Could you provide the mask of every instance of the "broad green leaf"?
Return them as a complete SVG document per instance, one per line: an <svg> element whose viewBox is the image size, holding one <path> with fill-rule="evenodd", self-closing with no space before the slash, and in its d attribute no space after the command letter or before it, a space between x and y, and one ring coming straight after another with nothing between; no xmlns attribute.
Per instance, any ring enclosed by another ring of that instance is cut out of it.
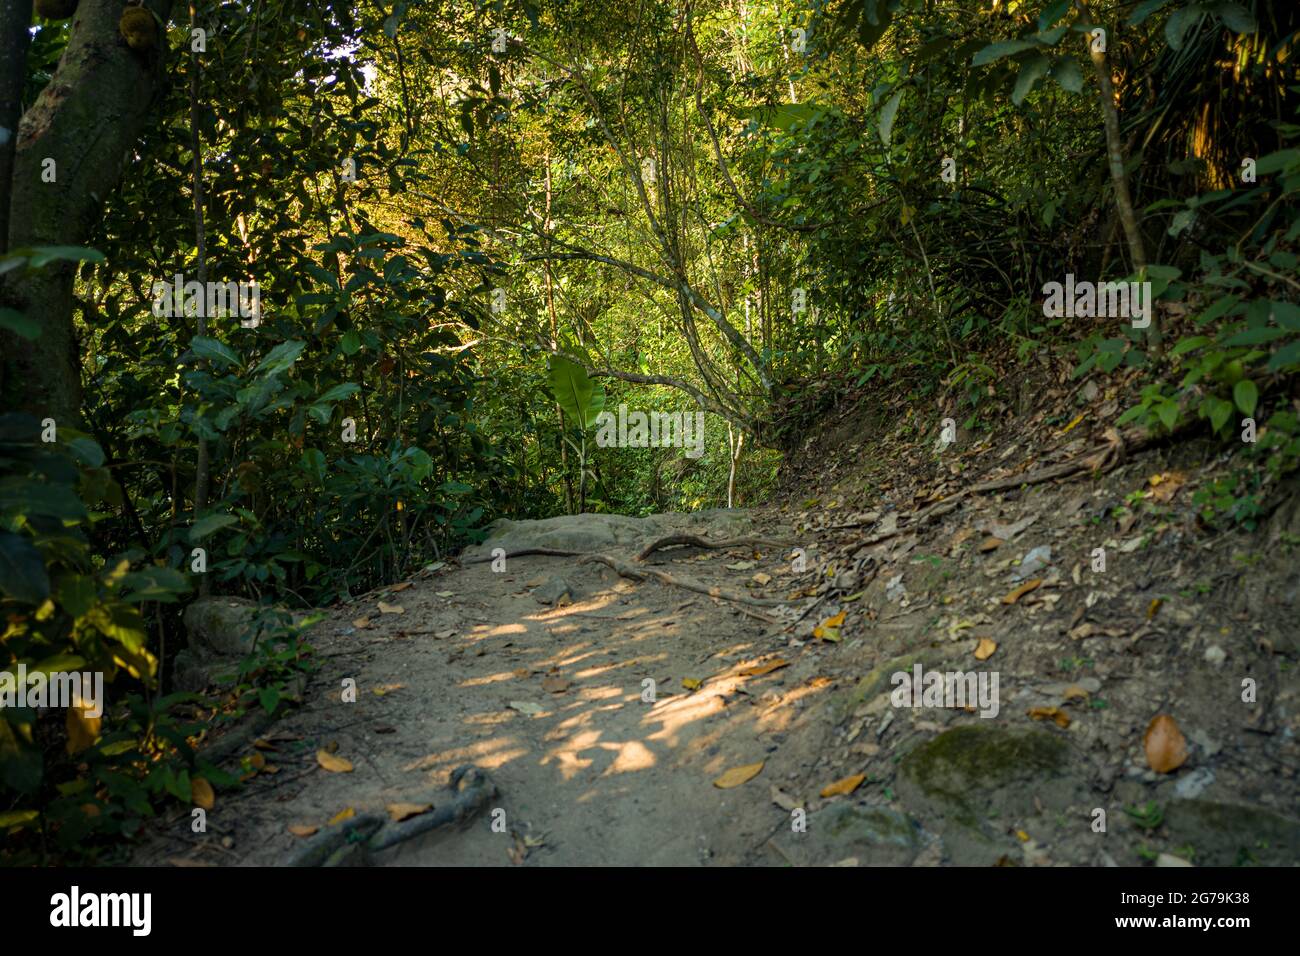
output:
<svg viewBox="0 0 1300 956"><path fill-rule="evenodd" d="M1242 379L1235 384L1233 391L1233 396L1236 406L1247 416L1253 416L1258 400L1258 390L1254 383L1248 379Z"/></svg>
<svg viewBox="0 0 1300 956"><path fill-rule="evenodd" d="M36 340L41 333L41 324L32 318L11 308L0 308L0 328L5 328L28 340Z"/></svg>
<svg viewBox="0 0 1300 956"><path fill-rule="evenodd" d="M890 145L895 118L905 90L901 89L894 93L881 109L878 128L881 140L886 147Z"/></svg>
<svg viewBox="0 0 1300 956"><path fill-rule="evenodd" d="M592 381L583 367L562 356L556 355L549 358L549 384L561 408L573 424L584 431L593 425L605 402L605 391L603 386Z"/></svg>
<svg viewBox="0 0 1300 956"><path fill-rule="evenodd" d="M241 365L241 361L237 353L227 345L213 338L195 335L191 341L191 349L202 359L215 362L224 366L231 365L237 366Z"/></svg>
<svg viewBox="0 0 1300 956"><path fill-rule="evenodd" d="M305 342L298 340L289 340L274 347L259 363L254 370L257 375L270 376L289 369L298 359L305 347Z"/></svg>
<svg viewBox="0 0 1300 956"><path fill-rule="evenodd" d="M195 543L224 527L237 523L238 519L234 516L227 514L212 514L201 518L193 524L189 530L189 542Z"/></svg>
<svg viewBox="0 0 1300 956"><path fill-rule="evenodd" d="M1050 76L1062 89L1072 93L1080 93L1083 88L1083 73L1077 60L1072 56L1067 56L1058 60L1051 70Z"/></svg>
<svg viewBox="0 0 1300 956"><path fill-rule="evenodd" d="M1166 23L1165 30L1166 40L1173 49L1178 50L1182 48L1186 34L1208 11L1208 4L1194 3L1176 11Z"/></svg>
<svg viewBox="0 0 1300 956"><path fill-rule="evenodd" d="M1027 39L1017 39L994 42L979 51L972 57L971 66L978 66L984 65L1025 50L1034 48L1039 45L1035 40Z"/></svg>
<svg viewBox="0 0 1300 956"><path fill-rule="evenodd" d="M42 603L49 595L50 583L41 553L22 535L0 531L0 592L19 601L34 605Z"/></svg>
<svg viewBox="0 0 1300 956"><path fill-rule="evenodd" d="M1024 61L1016 80L1012 94L1012 101L1017 105L1021 104L1038 81L1047 71L1051 62L1047 56L1041 53L1035 53Z"/></svg>

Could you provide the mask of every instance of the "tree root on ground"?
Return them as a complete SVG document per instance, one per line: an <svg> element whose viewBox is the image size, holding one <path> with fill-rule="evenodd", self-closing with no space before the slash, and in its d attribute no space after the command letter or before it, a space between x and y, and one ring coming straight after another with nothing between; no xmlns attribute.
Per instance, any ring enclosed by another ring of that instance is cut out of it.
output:
<svg viewBox="0 0 1300 956"><path fill-rule="evenodd" d="M657 540L646 546L636 557L636 561L643 561L656 551L675 546L689 546L707 549L724 549L736 547L748 547L757 546L782 547L792 543L755 536L746 536L728 539L709 539L689 534L672 534Z"/></svg>
<svg viewBox="0 0 1300 956"><path fill-rule="evenodd" d="M345 865L367 865L369 855L436 829L461 824L479 812L497 792L496 787L485 772L472 765L464 765L454 770L451 780L454 796L447 804L400 822L389 821L382 813L367 813L351 818L316 835L290 857L288 865L299 867L333 867Z"/></svg>
<svg viewBox="0 0 1300 956"><path fill-rule="evenodd" d="M778 619L746 610L746 605L766 607L788 606L790 602L779 599L760 598L730 589L706 584L687 578L679 578L652 568L636 567L624 561L602 554L589 554L582 559L584 563L599 563L608 566L621 576L638 581L650 578L664 584L703 594L739 605L741 610L768 623L783 623Z"/></svg>

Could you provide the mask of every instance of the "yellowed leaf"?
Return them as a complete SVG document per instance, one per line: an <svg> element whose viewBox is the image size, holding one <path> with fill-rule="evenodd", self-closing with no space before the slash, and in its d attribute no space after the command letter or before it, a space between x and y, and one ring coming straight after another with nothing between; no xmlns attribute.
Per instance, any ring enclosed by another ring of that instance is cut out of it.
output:
<svg viewBox="0 0 1300 956"><path fill-rule="evenodd" d="M765 761L734 767L712 782L714 786L721 789L728 789L740 786L752 779L760 773L765 765Z"/></svg>
<svg viewBox="0 0 1300 956"><path fill-rule="evenodd" d="M65 724L68 736L67 745L67 753L75 754L85 750L94 744L99 736L102 718L88 716L80 707L68 707Z"/></svg>
<svg viewBox="0 0 1300 956"><path fill-rule="evenodd" d="M317 756L318 764L324 769L331 772L352 772L354 768L351 762L346 759L332 754L323 749L318 751Z"/></svg>
<svg viewBox="0 0 1300 956"><path fill-rule="evenodd" d="M998 644L989 638L985 637L980 639L977 646L974 651L974 655L978 660L983 661L989 659L998 648Z"/></svg>
<svg viewBox="0 0 1300 956"><path fill-rule="evenodd" d="M1056 707L1034 707L1029 710L1028 714L1032 719L1039 720L1049 719L1055 722L1059 726L1064 729L1069 727L1071 723L1071 719L1067 713Z"/></svg>
<svg viewBox="0 0 1300 956"><path fill-rule="evenodd" d="M215 802L215 794L209 781L201 777L196 777L191 780L191 789L192 801L195 806L207 811L213 810Z"/></svg>
<svg viewBox="0 0 1300 956"><path fill-rule="evenodd" d="M1068 433L1085 419L1087 413L1085 411L1076 416L1070 423L1063 428L1060 434L1062 436Z"/></svg>
<svg viewBox="0 0 1300 956"><path fill-rule="evenodd" d="M1023 596L1039 588L1043 584L1043 579L1033 579L1026 582L1002 598L1002 603L1009 605L1013 605L1019 601Z"/></svg>
<svg viewBox="0 0 1300 956"><path fill-rule="evenodd" d="M352 807L346 807L329 820L329 825L335 825L351 818L355 816L355 809Z"/></svg>
<svg viewBox="0 0 1300 956"><path fill-rule="evenodd" d="M1087 691L1078 685L1070 685L1064 690L1063 694L1064 700L1079 699L1086 699L1090 696Z"/></svg>
<svg viewBox="0 0 1300 956"><path fill-rule="evenodd" d="M820 796L824 798L850 794L856 790L867 777L863 774L856 774L841 779L823 788L820 792Z"/></svg>
<svg viewBox="0 0 1300 956"><path fill-rule="evenodd" d="M754 665L743 669L738 672L740 676L761 676L775 671L788 666L789 662L783 659L777 658L777 659L761 664Z"/></svg>
<svg viewBox="0 0 1300 956"><path fill-rule="evenodd" d="M404 688L406 685L399 683L390 683L373 688L373 693L377 696L382 697Z"/></svg>
<svg viewBox="0 0 1300 956"><path fill-rule="evenodd" d="M702 685L702 680L691 678L683 678L682 685L686 690L693 691L698 690Z"/></svg>
<svg viewBox="0 0 1300 956"><path fill-rule="evenodd" d="M1163 599L1159 598L1156 598L1151 601L1146 614L1147 620L1153 619L1163 603Z"/></svg>
<svg viewBox="0 0 1300 956"><path fill-rule="evenodd" d="M1183 765L1188 756L1186 740L1174 718L1168 715L1157 715L1150 723L1144 736L1144 746L1146 758L1151 769L1159 773L1168 773Z"/></svg>
<svg viewBox="0 0 1300 956"><path fill-rule="evenodd" d="M311 836L318 832L319 827L314 825L293 824L288 826L288 831L293 835L302 838Z"/></svg>
<svg viewBox="0 0 1300 956"><path fill-rule="evenodd" d="M398 802L386 805L386 809L392 822L400 822L411 817L424 813L432 808L432 804L419 804Z"/></svg>

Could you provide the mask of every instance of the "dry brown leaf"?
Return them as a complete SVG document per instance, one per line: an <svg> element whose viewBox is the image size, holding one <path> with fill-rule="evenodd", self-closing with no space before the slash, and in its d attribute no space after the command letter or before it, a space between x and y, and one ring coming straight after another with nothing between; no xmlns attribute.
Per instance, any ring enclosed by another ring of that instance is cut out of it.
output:
<svg viewBox="0 0 1300 956"><path fill-rule="evenodd" d="M1070 685L1064 690L1063 694L1064 700L1079 699L1087 699L1089 696L1089 692L1078 685Z"/></svg>
<svg viewBox="0 0 1300 956"><path fill-rule="evenodd" d="M738 672L740 676L746 676L751 677L764 675L788 666L789 662L778 657L777 659L761 664L751 666L743 669Z"/></svg>
<svg viewBox="0 0 1300 956"><path fill-rule="evenodd" d="M248 758L250 766L256 769L260 770L264 768L266 764L266 757L260 752L255 752Z"/></svg>
<svg viewBox="0 0 1300 956"><path fill-rule="evenodd" d="M314 825L293 824L288 827L289 832L294 835L303 838L311 836L318 832L319 827Z"/></svg>
<svg viewBox="0 0 1300 956"><path fill-rule="evenodd" d="M215 803L215 796L212 786L205 778L196 777L191 780L191 794L194 805L206 811L212 810Z"/></svg>
<svg viewBox="0 0 1300 956"><path fill-rule="evenodd" d="M277 750L278 748L272 743L262 738L258 738L253 741L253 746L259 750Z"/></svg>
<svg viewBox="0 0 1300 956"><path fill-rule="evenodd" d="M1002 539L990 536L984 539L979 546L978 550L982 553L990 552L997 549L1000 545L1004 543Z"/></svg>
<svg viewBox="0 0 1300 956"><path fill-rule="evenodd" d="M1183 765L1188 755L1186 740L1174 718L1168 715L1159 715L1150 722L1144 737L1144 746L1146 758L1151 769L1159 773L1168 773Z"/></svg>
<svg viewBox="0 0 1300 956"><path fill-rule="evenodd" d="M352 772L354 768L351 762L344 758L334 755L323 749L318 751L317 756L318 764L324 769L331 772Z"/></svg>
<svg viewBox="0 0 1300 956"><path fill-rule="evenodd" d="M355 817L355 809L352 807L346 807L329 820L329 825L335 825L351 818Z"/></svg>
<svg viewBox="0 0 1300 956"><path fill-rule="evenodd" d="M1053 720L1056 724L1064 729L1069 727L1071 723L1071 719L1068 714L1057 707L1033 707L1027 713L1032 719L1039 720L1048 719Z"/></svg>
<svg viewBox="0 0 1300 956"><path fill-rule="evenodd" d="M408 582L404 582L394 585L389 589L390 593L396 593L412 587L412 582Z"/></svg>
<svg viewBox="0 0 1300 956"><path fill-rule="evenodd" d="M1043 579L1033 579L1026 582L1002 598L1002 603L1009 605L1013 605L1019 601L1023 596L1039 588L1043 584Z"/></svg>
<svg viewBox="0 0 1300 956"><path fill-rule="evenodd" d="M770 574L759 572L754 575L751 579L752 583L760 587L765 587L773 580Z"/></svg>
<svg viewBox="0 0 1300 956"><path fill-rule="evenodd" d="M824 798L850 794L856 790L866 778L865 774L856 774L841 779L823 788L820 792L820 796Z"/></svg>
<svg viewBox="0 0 1300 956"><path fill-rule="evenodd" d="M386 809L392 822L400 822L411 817L424 813L433 808L431 804L398 803L387 804Z"/></svg>
<svg viewBox="0 0 1300 956"><path fill-rule="evenodd" d="M550 693L562 693L568 689L571 685L570 681L564 678L552 676L545 678L542 682L542 689Z"/></svg>
<svg viewBox="0 0 1300 956"><path fill-rule="evenodd" d="M1147 620L1152 620L1162 605L1164 600L1160 598L1156 598L1151 601L1147 611Z"/></svg>
<svg viewBox="0 0 1300 956"><path fill-rule="evenodd" d="M730 789L744 784L759 774L765 765L765 760L760 762L734 767L712 782L714 786L721 789Z"/></svg>
<svg viewBox="0 0 1300 956"><path fill-rule="evenodd" d="M974 651L974 655L978 660L983 661L989 659L997 649L998 644L994 641L986 637L980 639L977 646Z"/></svg>
<svg viewBox="0 0 1300 956"><path fill-rule="evenodd" d="M846 617L846 611L841 611L840 613L824 620L813 631L813 637L832 642L840 641L839 629Z"/></svg>
<svg viewBox="0 0 1300 956"><path fill-rule="evenodd" d="M380 600L377 605L381 614L402 614L406 611L403 606L396 604L391 604Z"/></svg>
<svg viewBox="0 0 1300 956"><path fill-rule="evenodd" d="M1148 480L1152 488L1151 497L1159 503L1167 503L1172 500L1186 480L1186 475L1180 472L1172 472L1153 475Z"/></svg>
<svg viewBox="0 0 1300 956"><path fill-rule="evenodd" d="M369 617L361 617L352 621L352 625L359 630L369 628L371 623Z"/></svg>

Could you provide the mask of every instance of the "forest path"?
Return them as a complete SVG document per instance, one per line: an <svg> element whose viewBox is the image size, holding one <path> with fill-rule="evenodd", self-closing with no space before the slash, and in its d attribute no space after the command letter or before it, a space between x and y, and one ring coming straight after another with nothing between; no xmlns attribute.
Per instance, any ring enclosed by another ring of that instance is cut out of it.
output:
<svg viewBox="0 0 1300 956"><path fill-rule="evenodd" d="M652 581L633 582L604 567L566 558L526 556L508 559L508 570L494 571L490 563L468 564L346 606L312 632L323 665L313 679L304 708L274 727L267 763L295 762L304 768L283 782L260 773L213 820L238 812L233 851L239 863L283 864L301 843L289 826L324 826L343 810L384 812L387 804L445 802L450 774L458 765L473 764L489 773L500 794L463 827L419 837L379 854L370 862L403 865L687 864L755 862L755 849L789 816L771 802L767 785L720 790L712 782L732 767L760 762L781 743L781 729L799 709L799 686L811 675L798 666L747 676L739 672L773 661L789 637L728 604ZM646 564L703 582L735 587L753 574L725 568L755 558L752 549L725 551L684 548L658 553ZM355 769L340 773L314 767L316 750L334 746ZM340 689L345 678L356 679L356 703L342 702ZM541 602L566 587L573 593L557 606ZM781 555L766 551L758 565L788 564ZM382 613L379 601L402 613ZM682 681L704 682L689 691Z"/></svg>

